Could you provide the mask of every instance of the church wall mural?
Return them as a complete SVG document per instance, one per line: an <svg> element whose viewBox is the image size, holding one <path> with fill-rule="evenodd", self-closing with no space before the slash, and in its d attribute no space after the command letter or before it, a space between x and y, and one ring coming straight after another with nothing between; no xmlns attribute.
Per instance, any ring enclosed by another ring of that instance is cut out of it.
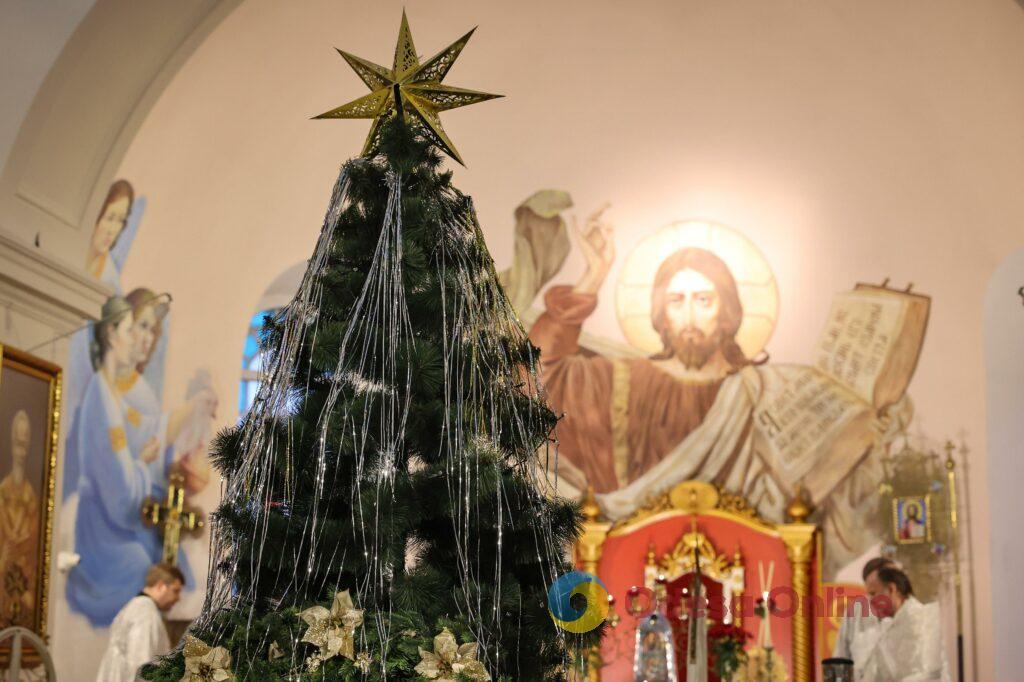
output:
<svg viewBox="0 0 1024 682"><path fill-rule="evenodd" d="M68 607L97 628L109 625L120 608L140 591L147 567L163 557L163 544L157 530L143 522L143 506L166 498L171 475L192 495L208 486L211 472L205 455L218 405L208 369L196 369L183 396L164 396L164 372L172 322L173 296L141 286L125 287L120 276L142 222L146 202L126 179L112 183L95 224L84 267L115 291L102 308L101 320L74 334L65 375L65 414L70 423L65 436L61 517L66 550L73 557L65 588ZM179 548L176 561L187 577L186 591L196 590L195 567L206 562L206 549L195 546L189 551Z"/></svg>
<svg viewBox="0 0 1024 682"><path fill-rule="evenodd" d="M825 581L880 542L882 534L876 520L883 458L906 431L914 415L908 389L925 336L931 299L910 290L853 282L849 290L836 292L812 356L803 363L775 363L769 345L783 304L772 267L755 243L736 227L686 219L633 236L633 243L624 254L603 206L569 230L565 216L573 202L565 191L542 190L517 207L514 262L501 276L541 356L542 381L554 410L565 415L558 427L558 492L578 499L590 485L609 520L622 520L677 482L689 479L705 480L746 498L769 522L784 522L786 504L802 490L810 497L825 538L822 572ZM590 327L588 320L601 305L613 307L625 343ZM580 251L584 265L578 278L561 271L572 249ZM621 259L617 280L607 281L614 265Z"/></svg>
<svg viewBox="0 0 1024 682"><path fill-rule="evenodd" d="M786 301L771 263L743 227L683 219L628 236L615 233L607 203L578 221L569 192L546 188L532 194L513 209L512 249L496 257L511 264L499 276L541 356L543 382L553 409L565 415L559 426L558 493L578 499L590 485L609 520L623 519L674 484L687 479L705 480L746 498L769 521L783 522L786 503L801 489L809 494L825 537L822 577L827 581L881 541L876 521L882 458L911 424L914 409L907 391L925 338L930 302L927 296L878 284L851 282L848 290L835 292L813 352L803 363L773 361L770 344ZM171 473L181 474L188 495L208 491L212 474L205 454L219 406L208 369L194 369L182 396L164 394L165 366L173 325L173 298L143 286L126 286L120 276L142 225L147 203L126 180L112 184L95 225L85 266L115 292L103 307L102 320L74 336L65 378L65 442L60 513L64 549L78 555L63 588L67 607L98 629L108 625L119 608L138 591L146 566L161 559L161 535L141 520L146 500L165 498ZM194 591L196 569L208 561L206 545L195 542L179 548L178 559ZM612 311L618 330L594 321L601 309ZM490 235L510 228L506 225L484 226Z"/></svg>

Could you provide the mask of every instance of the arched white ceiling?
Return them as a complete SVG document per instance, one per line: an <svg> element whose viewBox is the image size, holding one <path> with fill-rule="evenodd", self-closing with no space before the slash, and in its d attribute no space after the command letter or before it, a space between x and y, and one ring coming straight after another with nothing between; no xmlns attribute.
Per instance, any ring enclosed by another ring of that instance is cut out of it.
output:
<svg viewBox="0 0 1024 682"><path fill-rule="evenodd" d="M5 67L0 70L0 90L3 94L3 105L0 109L0 169L4 166L9 152L30 105L45 77L74 30L93 4L95 0L64 0L60 2L36 2L32 0L5 0L0 6L0 55Z"/></svg>
<svg viewBox="0 0 1024 682"><path fill-rule="evenodd" d="M38 53L29 58L26 73L12 76L11 84L18 96L3 103L7 118L1 132L9 141L13 126L18 126L0 175L0 234L40 250L42 256L77 265L88 238L89 217L97 208L122 155L154 102L195 48L241 0L177 0L173 2L135 2L131 0L99 0L73 26L83 7L71 1L50 3L14 2L3 13L15 20L5 29L26 34L2 45L5 50L24 48L23 39L39 35ZM55 48L54 42L74 26L52 66L45 63ZM34 88L41 72L46 74L25 111L25 92ZM19 60L5 58L5 69Z"/></svg>

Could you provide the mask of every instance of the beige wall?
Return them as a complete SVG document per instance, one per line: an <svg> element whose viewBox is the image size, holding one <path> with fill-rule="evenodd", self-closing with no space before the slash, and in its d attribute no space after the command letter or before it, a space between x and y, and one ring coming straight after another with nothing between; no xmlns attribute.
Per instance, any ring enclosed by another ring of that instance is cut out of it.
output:
<svg viewBox="0 0 1024 682"><path fill-rule="evenodd" d="M1021 452L1020 445L1024 440L1024 362L1021 355L1021 341L1024 337L1024 290L1024 250L1018 250L1004 260L991 281L985 301L985 330L988 412L988 495L991 502L991 535L992 591L999 603L1008 604L1011 608L995 608L992 616L997 679L1010 679L1018 669L1013 665L1018 645L1017 634L1024 628L1024 614L1015 606L1021 603L1020 577L1024 572L1024 544L1020 538L1020 519L1024 517L1024 496L1020 495Z"/></svg>
<svg viewBox="0 0 1024 682"><path fill-rule="evenodd" d="M476 23L480 28L449 77L450 83L507 94L507 98L444 115L445 124L470 167L456 170L456 184L473 195L499 267L511 261L511 209L536 189L553 186L571 192L581 215L609 200L623 258L635 241L669 221L702 217L742 230L764 252L778 277L782 313L769 349L775 361L808 362L832 295L860 281L910 282L934 299L930 328L911 394L917 407L916 427L933 439L962 436L970 444L968 515L972 551L967 574L969 642L979 680L993 679L982 300L997 263L1024 243L1024 89L1024 14L1012 0L778 1L485 3L465 1L406 5L420 53L432 53ZM123 277L127 289L140 284L175 296L166 396L179 396L195 366L213 367L224 425L233 421L243 334L262 293L280 272L309 255L338 165L361 147L366 122L309 121L308 117L362 94L364 88L333 51L334 45L382 63L389 59L402 4L315 0L299 3L248 0L226 18L190 56L145 116L114 174L129 178L150 203ZM587 331L620 339L609 290ZM560 277L572 281L582 265L574 254Z"/></svg>

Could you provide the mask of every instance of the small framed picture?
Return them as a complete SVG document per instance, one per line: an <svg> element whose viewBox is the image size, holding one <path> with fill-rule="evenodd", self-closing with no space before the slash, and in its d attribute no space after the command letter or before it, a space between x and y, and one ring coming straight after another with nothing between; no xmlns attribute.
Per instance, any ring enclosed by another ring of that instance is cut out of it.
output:
<svg viewBox="0 0 1024 682"><path fill-rule="evenodd" d="M911 544L931 542L932 538L931 506L931 495L926 495L897 497L893 499L893 535L897 544Z"/></svg>
<svg viewBox="0 0 1024 682"><path fill-rule="evenodd" d="M48 583L54 500L54 476L59 428L61 371L58 366L18 350L0 345L0 490L0 630L10 626L26 627L45 639L48 601Z"/></svg>

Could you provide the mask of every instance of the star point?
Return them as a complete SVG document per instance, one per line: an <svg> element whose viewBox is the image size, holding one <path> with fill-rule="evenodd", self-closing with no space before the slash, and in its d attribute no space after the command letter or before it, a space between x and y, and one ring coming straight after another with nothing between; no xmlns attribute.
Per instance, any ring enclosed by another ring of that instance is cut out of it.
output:
<svg viewBox="0 0 1024 682"><path fill-rule="evenodd" d="M413 128L449 156L464 165L461 156L444 130L439 117L440 112L473 104L503 96L447 85L442 82L475 30L475 27L460 38L424 62L420 62L406 15L403 11L391 69L338 49L340 55L372 92L313 118L318 119L348 119L361 118L374 119L363 150L363 155L373 154L376 150L383 121L399 115Z"/></svg>

